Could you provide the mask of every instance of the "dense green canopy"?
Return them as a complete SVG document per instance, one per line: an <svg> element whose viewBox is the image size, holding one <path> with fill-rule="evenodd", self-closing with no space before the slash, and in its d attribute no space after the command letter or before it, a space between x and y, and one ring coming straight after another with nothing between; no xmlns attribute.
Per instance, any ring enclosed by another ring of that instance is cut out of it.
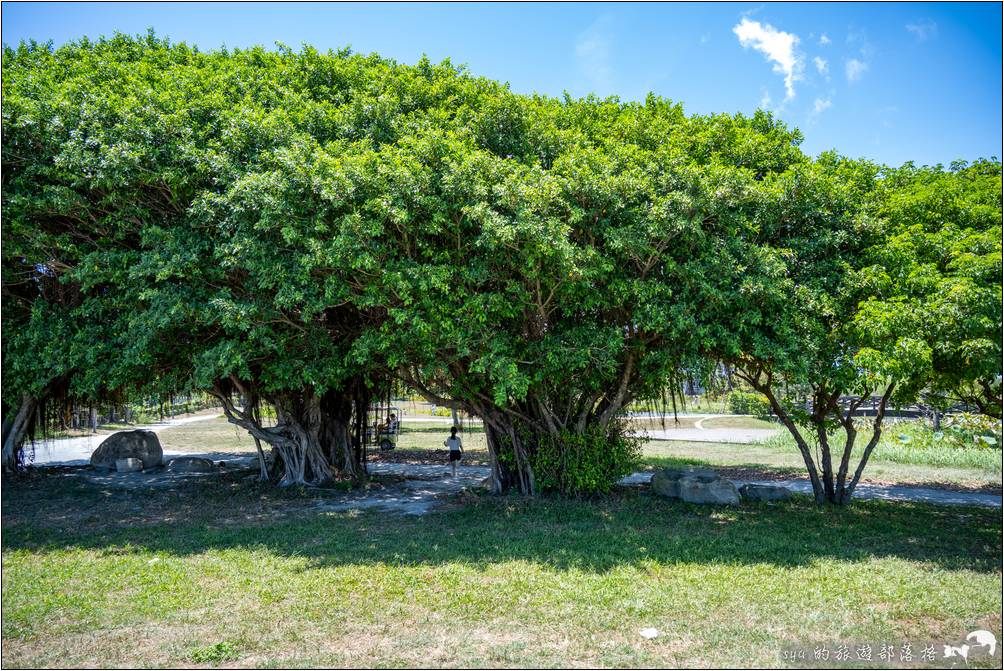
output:
<svg viewBox="0 0 1004 671"><path fill-rule="evenodd" d="M486 420L496 488L535 491L534 465L547 486L570 491L607 487L624 469L624 460L604 459L587 486L556 478L552 465L591 444L597 454L618 452L624 439L618 418L629 401L678 389L681 372L729 361L761 389L812 389L818 410L842 394L888 391L901 403L930 388L1000 411L1000 163L994 160L951 169L890 169L833 155L812 159L799 151L801 136L768 114L686 116L680 106L653 96L642 103L519 95L447 63L407 66L374 56L289 48L203 52L150 35L49 46L28 43L5 51L3 71L3 270L5 463L46 400L202 389L218 395L230 419L280 451L287 481L324 481L332 467L359 478L358 444L368 401L396 378L442 403L466 409ZM278 426L264 426L255 408L261 400L277 408Z"/></svg>

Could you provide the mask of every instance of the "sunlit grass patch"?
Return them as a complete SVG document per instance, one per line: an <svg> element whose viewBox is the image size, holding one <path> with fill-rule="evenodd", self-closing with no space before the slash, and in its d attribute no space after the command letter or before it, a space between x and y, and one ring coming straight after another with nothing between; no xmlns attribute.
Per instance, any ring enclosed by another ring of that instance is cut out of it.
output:
<svg viewBox="0 0 1004 671"><path fill-rule="evenodd" d="M4 665L192 664L369 666L774 665L781 645L791 640L957 637L978 625L999 630L1001 529L998 511L862 501L845 510L818 509L805 499L722 510L682 504L630 489L593 501L478 497L418 519L369 512L321 513L294 493L224 486L185 489L179 492L123 492L109 499L97 491L64 491L56 483L42 479L4 488ZM104 520L84 523L61 514L70 506L101 506ZM117 644L123 631L164 631L134 648ZM187 515L157 521L169 506L186 506ZM660 636L648 642L637 634L644 627L657 627ZM273 512L246 522L245 516L258 508ZM140 518L131 522L119 515L137 507ZM30 512L24 501L42 502Z"/></svg>

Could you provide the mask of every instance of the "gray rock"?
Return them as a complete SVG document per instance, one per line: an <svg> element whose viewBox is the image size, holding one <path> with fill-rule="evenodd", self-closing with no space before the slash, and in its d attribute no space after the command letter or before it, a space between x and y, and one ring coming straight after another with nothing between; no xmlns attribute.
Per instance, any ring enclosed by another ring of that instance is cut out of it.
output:
<svg viewBox="0 0 1004 671"><path fill-rule="evenodd" d="M773 501L786 500L790 498L792 494L791 490L782 486L754 484L746 484L739 488L739 492L744 499L752 501Z"/></svg>
<svg viewBox="0 0 1004 671"><path fill-rule="evenodd" d="M658 471L652 476L651 483L653 491L663 496L671 498L679 498L679 477L673 477L665 471Z"/></svg>
<svg viewBox="0 0 1004 671"><path fill-rule="evenodd" d="M658 471L651 477L651 484L654 491L663 496L674 498L680 498L680 481L684 478L700 478L707 482L719 479L718 475L713 469L691 468L684 469L671 468Z"/></svg>
<svg viewBox="0 0 1004 671"><path fill-rule="evenodd" d="M140 460L144 469L150 468L161 464L163 457L163 451L156 434L151 431L143 430L131 430L114 433L104 440L91 456L90 462L92 466L100 468L115 469L117 460L134 458Z"/></svg>
<svg viewBox="0 0 1004 671"><path fill-rule="evenodd" d="M190 473L208 473L215 472L217 467L212 460L201 457L175 457L168 462L166 470L171 472Z"/></svg>
<svg viewBox="0 0 1004 671"><path fill-rule="evenodd" d="M123 473L143 471L143 462L136 458L127 458L125 459L117 459L115 463L117 471Z"/></svg>
<svg viewBox="0 0 1004 671"><path fill-rule="evenodd" d="M731 481L719 477L711 478L703 476L681 478L678 485L679 489L679 498L685 502L699 504L730 505L739 505L740 501L739 493L736 487Z"/></svg>

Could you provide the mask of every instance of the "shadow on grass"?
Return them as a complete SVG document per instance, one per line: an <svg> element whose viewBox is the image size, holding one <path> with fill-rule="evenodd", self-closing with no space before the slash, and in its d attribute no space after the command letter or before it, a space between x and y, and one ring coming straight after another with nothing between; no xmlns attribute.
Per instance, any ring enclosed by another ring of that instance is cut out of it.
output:
<svg viewBox="0 0 1004 671"><path fill-rule="evenodd" d="M80 481L41 476L3 484L3 551L55 552L70 547L114 553L148 551L183 556L218 550L264 549L274 554L308 559L310 567L350 564L439 565L455 561L481 566L519 559L565 569L604 572L619 566L648 563L761 564L796 567L827 559L855 562L887 557L933 565L941 569L999 573L1001 569L1001 520L999 511L895 502L861 501L846 509L820 509L801 496L782 504L748 504L732 509L693 506L657 497L642 488L625 489L593 501L462 495L431 515L410 517L369 512L323 513L315 504L338 495L334 492L275 490L233 478L170 490L109 490Z"/></svg>
<svg viewBox="0 0 1004 671"><path fill-rule="evenodd" d="M645 455L639 460L639 464L644 471L668 468L699 467L713 468L726 477L735 478L749 477L753 473L757 478L770 479L808 479L805 467L773 466L755 462L728 464L723 464L709 460L692 457L678 456L653 456Z"/></svg>

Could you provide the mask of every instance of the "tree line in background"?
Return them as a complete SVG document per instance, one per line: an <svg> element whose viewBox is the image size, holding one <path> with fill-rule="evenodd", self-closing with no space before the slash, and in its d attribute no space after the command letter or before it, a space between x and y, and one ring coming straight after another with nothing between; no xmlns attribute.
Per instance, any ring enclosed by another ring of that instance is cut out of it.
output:
<svg viewBox="0 0 1004 671"><path fill-rule="evenodd" d="M26 438L58 416L66 404L204 391L219 399L229 420L274 449L282 483L321 483L337 475L362 480L361 441L368 405L402 382L439 405L461 409L485 421L494 492L597 491L621 476L631 450L622 412L633 400L665 397L674 404L684 379L707 378L722 364L763 396L797 442L819 502L847 503L880 434L884 410L930 391L1001 416L1001 163L995 159L941 166L891 168L829 152L812 159L800 150L801 135L769 114L686 116L681 106L652 95L641 103L519 95L446 62L407 66L373 55L285 48L203 51L148 34L52 46L29 43L5 49L3 64L3 461L11 469ZM861 461L850 463L857 433L844 395L882 399ZM561 464L578 464L589 476L564 478Z"/></svg>

